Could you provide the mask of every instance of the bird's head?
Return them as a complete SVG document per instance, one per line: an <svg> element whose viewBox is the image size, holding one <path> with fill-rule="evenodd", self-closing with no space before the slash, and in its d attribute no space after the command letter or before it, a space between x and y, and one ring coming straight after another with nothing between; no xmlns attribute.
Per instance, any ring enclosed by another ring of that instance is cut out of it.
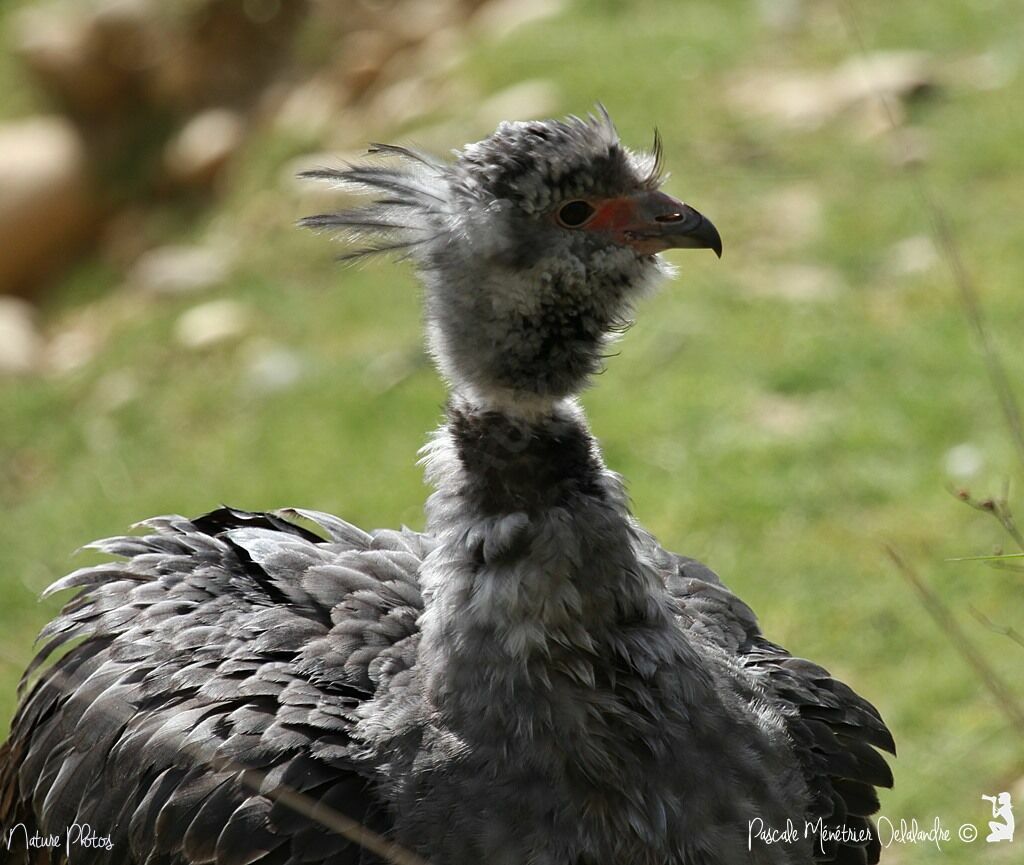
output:
<svg viewBox="0 0 1024 865"><path fill-rule="evenodd" d="M306 218L305 226L339 229L362 246L342 257L351 259L382 252L395 252L414 261L424 281L430 348L451 387L482 405L536 411L579 391L599 368L609 340L627 324L634 302L665 268L656 253L678 247L710 248L721 255L721 240L714 226L696 210L661 191L660 143L656 135L653 153L637 154L623 146L607 114L557 121L502 123L492 135L457 152L455 162L443 163L404 148L377 144L370 152L398 158L395 164L354 165L306 174L375 194L378 200L358 209Z"/></svg>

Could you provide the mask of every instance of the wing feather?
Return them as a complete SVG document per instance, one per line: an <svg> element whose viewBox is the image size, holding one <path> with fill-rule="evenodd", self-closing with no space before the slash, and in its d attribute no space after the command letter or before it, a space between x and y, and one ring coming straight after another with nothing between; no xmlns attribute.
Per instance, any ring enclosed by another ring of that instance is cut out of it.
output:
<svg viewBox="0 0 1024 865"><path fill-rule="evenodd" d="M43 633L42 644L24 682L22 702L0 757L0 826L21 822L46 834L87 817L99 834L114 834L110 861L282 865L323 859L325 849L333 850L339 865L372 863L370 855L275 801L272 793L284 785L386 831L386 816L375 798L375 770L356 759L351 736L359 703L374 696L383 657L390 669L406 669L413 663L421 598L417 572L431 542L409 531L369 533L315 510L259 514L223 507L191 521L178 516L159 517L142 524L149 534L101 540L92 547L123 560L82 568L55 583L50 592L74 589L77 593ZM264 772L258 791L243 781L243 770ZM13 851L15 865L28 863L28 851ZM324 536L288 519L290 515L318 528Z"/></svg>
<svg viewBox="0 0 1024 865"><path fill-rule="evenodd" d="M880 846L870 818L880 807L874 787L892 787L892 772L876 748L895 754L894 740L876 708L817 664L795 657L763 636L753 611L723 585L718 576L704 565L692 559L658 550L653 554L664 570L666 586L677 605L680 624L692 638L709 642L738 661L767 699L782 712L791 743L809 788L808 818L823 818L825 827L871 828L871 842L858 845L826 843L822 854L818 838L814 848L822 861L871 865L879 860Z"/></svg>

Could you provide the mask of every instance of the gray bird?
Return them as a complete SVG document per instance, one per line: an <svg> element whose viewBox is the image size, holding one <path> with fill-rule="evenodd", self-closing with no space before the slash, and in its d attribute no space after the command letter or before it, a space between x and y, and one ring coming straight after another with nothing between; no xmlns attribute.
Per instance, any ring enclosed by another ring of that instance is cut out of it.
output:
<svg viewBox="0 0 1024 865"><path fill-rule="evenodd" d="M42 646L24 680L20 707L0 756L0 817L7 863L61 862L148 865L362 865L385 862L443 865L791 865L816 862L875 863L880 849L870 818L892 776L876 748L893 752L893 740L875 708L816 664L793 657L762 635L753 612L702 563L665 551L631 514L621 478L607 468L577 400L640 299L668 270L657 253L682 246L722 250L718 231L701 213L660 191L660 147L645 155L626 149L604 111L582 120L507 123L445 163L397 146L374 146L381 161L311 174L376 196L367 207L305 219L311 227L340 230L359 245L352 257L388 251L413 260L423 282L430 351L451 389L445 421L425 449L426 473L435 490L426 504L426 531L363 531L332 515L302 510L258 514L224 507L193 520L173 515L145 521L146 533L99 541L94 547L120 560L77 570L48 589L77 593L41 634ZM58 838L60 847L32 846L33 835Z"/></svg>

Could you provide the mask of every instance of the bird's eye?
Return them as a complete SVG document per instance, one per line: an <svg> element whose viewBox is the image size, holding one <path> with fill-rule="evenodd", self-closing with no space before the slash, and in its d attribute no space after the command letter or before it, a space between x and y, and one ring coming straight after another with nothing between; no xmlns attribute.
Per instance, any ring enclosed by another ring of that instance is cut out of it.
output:
<svg viewBox="0 0 1024 865"><path fill-rule="evenodd" d="M557 219L560 224L568 228L577 228L582 226L595 214L595 208L587 202L582 200L574 200L563 205L557 212Z"/></svg>

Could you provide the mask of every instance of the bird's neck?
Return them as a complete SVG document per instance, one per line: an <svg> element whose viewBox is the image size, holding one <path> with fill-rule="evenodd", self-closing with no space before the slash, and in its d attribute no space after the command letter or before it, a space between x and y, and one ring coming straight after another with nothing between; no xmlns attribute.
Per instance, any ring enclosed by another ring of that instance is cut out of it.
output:
<svg viewBox="0 0 1024 865"><path fill-rule="evenodd" d="M437 489L428 504L429 529L440 535L508 520L527 528L554 511L578 513L581 506L600 507L625 525L629 517L621 481L604 467L597 445L586 426L582 410L572 400L517 401L513 405L489 393L488 397L458 397L449 402L446 421L427 450L428 477Z"/></svg>
<svg viewBox="0 0 1024 865"><path fill-rule="evenodd" d="M606 469L578 406L566 400L541 417L525 418L464 402L451 405L447 423L438 433L427 457L429 476L438 489L428 502L428 527L440 543L425 563L422 576L426 601L420 649L428 699L453 723L461 719L483 736L504 736L558 719L563 726L573 718L587 724L586 704L595 694L615 689L613 670L656 671L679 663L680 645L659 572L646 556L652 544L631 518L620 479Z"/></svg>

